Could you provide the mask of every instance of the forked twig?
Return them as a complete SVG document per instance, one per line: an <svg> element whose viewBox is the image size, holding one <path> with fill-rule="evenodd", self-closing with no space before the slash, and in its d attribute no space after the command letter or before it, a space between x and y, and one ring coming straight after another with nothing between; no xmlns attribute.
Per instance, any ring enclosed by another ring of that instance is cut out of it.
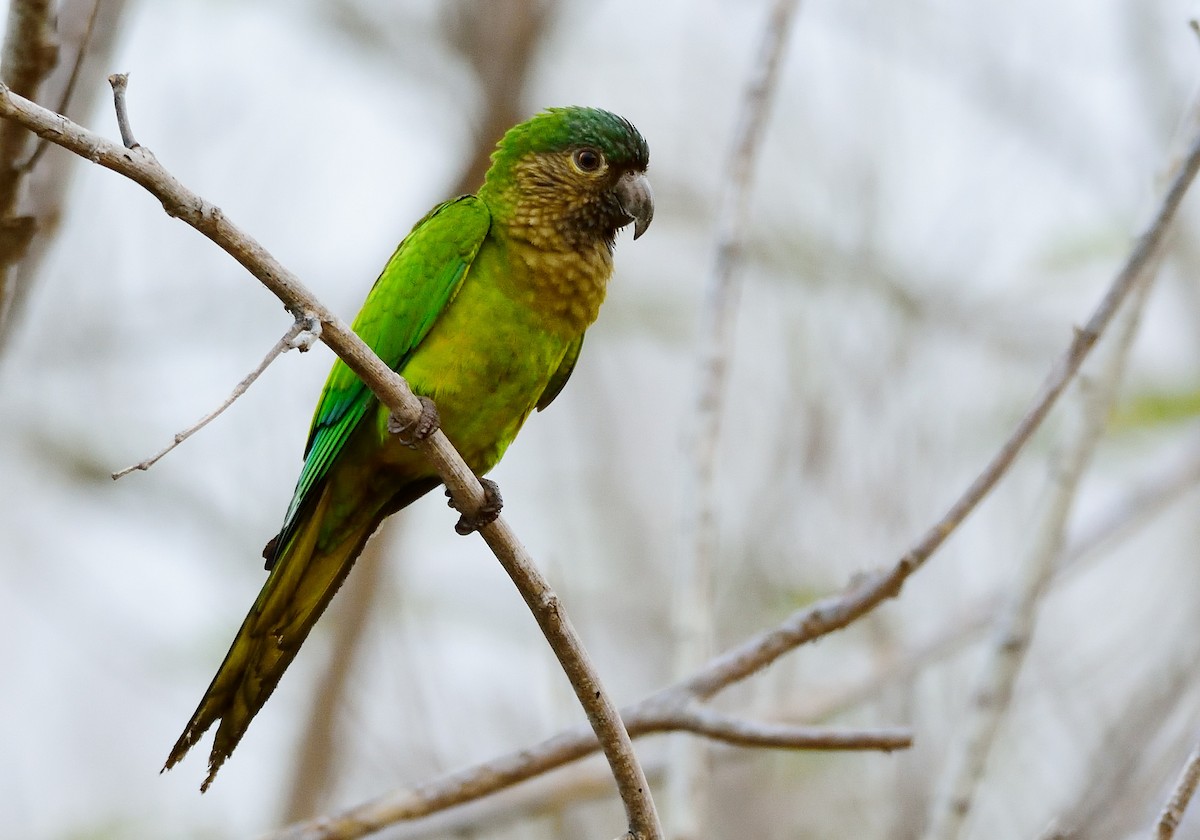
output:
<svg viewBox="0 0 1200 840"><path fill-rule="evenodd" d="M261 375L273 361L289 349L298 349L302 352L306 351L319 339L321 324L315 316L309 315L298 319L288 331L271 349L259 365L238 384L226 400L191 426L176 434L171 443L149 458L113 473L111 477L116 480L136 471L146 471L171 451L204 427L231 406Z"/></svg>

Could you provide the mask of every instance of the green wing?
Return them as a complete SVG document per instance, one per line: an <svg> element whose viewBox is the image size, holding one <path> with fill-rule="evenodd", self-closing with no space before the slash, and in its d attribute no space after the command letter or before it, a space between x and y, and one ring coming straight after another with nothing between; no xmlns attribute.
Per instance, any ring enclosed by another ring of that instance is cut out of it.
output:
<svg viewBox="0 0 1200 840"><path fill-rule="evenodd" d="M490 214L484 202L473 196L466 196L438 205L416 225L398 247L371 290L352 326L355 331L392 370L400 371L447 304L454 298L490 227ZM351 434L373 403L374 397L357 376L339 358L328 377L316 409L305 453L305 462L276 545L276 553L283 550L313 489L318 486Z"/></svg>
<svg viewBox="0 0 1200 840"><path fill-rule="evenodd" d="M557 396L566 384L573 371L579 356L583 342L584 337L582 333L568 348L562 360L549 381L538 401L536 406L538 411L544 410Z"/></svg>

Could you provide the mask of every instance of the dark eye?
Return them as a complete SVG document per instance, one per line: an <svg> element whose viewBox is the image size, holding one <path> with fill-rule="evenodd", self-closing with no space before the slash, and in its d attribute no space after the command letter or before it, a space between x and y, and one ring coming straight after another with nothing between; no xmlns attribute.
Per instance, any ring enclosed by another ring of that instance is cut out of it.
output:
<svg viewBox="0 0 1200 840"><path fill-rule="evenodd" d="M594 172L600 169L603 163L603 156L597 151L590 148L581 148L574 152L573 159L576 166L583 172Z"/></svg>

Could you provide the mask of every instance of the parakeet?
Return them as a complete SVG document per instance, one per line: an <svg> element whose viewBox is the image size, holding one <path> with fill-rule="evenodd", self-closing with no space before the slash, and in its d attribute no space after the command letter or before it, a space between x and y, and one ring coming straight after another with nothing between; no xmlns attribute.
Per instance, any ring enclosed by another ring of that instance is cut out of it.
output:
<svg viewBox="0 0 1200 840"><path fill-rule="evenodd" d="M219 722L202 790L206 790L268 698L379 523L441 483L412 440L431 431L437 423L479 477L496 465L531 412L551 404L573 372L586 330L597 317L611 273L615 234L632 221L636 240L653 219L653 198L647 177L648 145L631 122L601 109L568 107L549 109L510 129L499 142L480 191L437 205L403 239L372 288L352 328L392 368L402 374L426 407L420 422L405 429L340 360L335 363L318 401L305 452L305 461L281 530L264 550L269 576L202 700L168 758L163 770L173 767L214 723ZM491 483L483 522L461 517L458 529L465 534L495 518L500 500Z"/></svg>

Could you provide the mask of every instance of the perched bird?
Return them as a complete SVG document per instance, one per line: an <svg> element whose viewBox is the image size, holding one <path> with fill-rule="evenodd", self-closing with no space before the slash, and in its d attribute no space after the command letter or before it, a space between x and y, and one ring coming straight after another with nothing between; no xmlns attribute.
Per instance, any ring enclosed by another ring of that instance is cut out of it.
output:
<svg viewBox="0 0 1200 840"><path fill-rule="evenodd" d="M646 142L630 122L604 110L570 107L549 109L510 129L499 142L480 191L437 205L401 242L370 292L352 328L392 368L402 374L425 406L419 423L400 424L343 362L336 361L319 399L305 453L305 461L281 530L264 550L269 576L200 704L167 759L164 770L173 767L215 722L219 721L202 791L206 790L267 699L381 520L438 486L440 479L413 443L439 425L477 476L494 468L530 413L550 405L573 372L586 330L597 317L611 273L616 232L633 222L635 240L645 231L653 215ZM466 534L494 520L501 504L495 485L484 480L488 503L479 518L461 517L456 529Z"/></svg>

